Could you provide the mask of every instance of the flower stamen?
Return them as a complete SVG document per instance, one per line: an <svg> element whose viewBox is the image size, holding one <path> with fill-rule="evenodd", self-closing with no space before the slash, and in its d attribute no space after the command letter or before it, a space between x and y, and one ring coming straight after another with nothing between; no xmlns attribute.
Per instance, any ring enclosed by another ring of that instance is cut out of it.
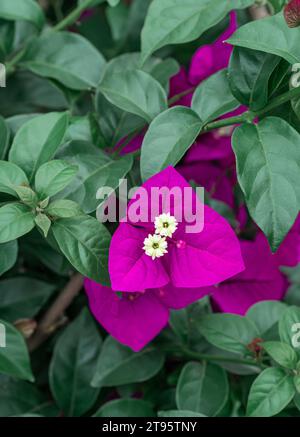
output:
<svg viewBox="0 0 300 437"><path fill-rule="evenodd" d="M178 224L178 223L175 217L170 215L170 213L165 213L161 214L155 218L155 233L165 237L172 237L173 233L177 230Z"/></svg>
<svg viewBox="0 0 300 437"><path fill-rule="evenodd" d="M168 244L165 238L160 235L154 234L153 235L149 234L147 238L145 238L143 248L146 254L146 255L150 256L153 260L156 258L162 257L167 251Z"/></svg>

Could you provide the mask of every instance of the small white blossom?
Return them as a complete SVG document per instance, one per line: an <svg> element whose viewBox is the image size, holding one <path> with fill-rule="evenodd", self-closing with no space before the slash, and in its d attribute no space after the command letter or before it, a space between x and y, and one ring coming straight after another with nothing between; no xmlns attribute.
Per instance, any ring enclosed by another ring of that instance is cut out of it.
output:
<svg viewBox="0 0 300 437"><path fill-rule="evenodd" d="M160 236L168 237L172 237L173 233L177 230L178 225L177 221L175 217L170 215L170 213L164 213L155 218L155 225L156 233L162 235Z"/></svg>
<svg viewBox="0 0 300 437"><path fill-rule="evenodd" d="M153 234L153 235L149 234L147 238L145 238L144 242L144 246L143 248L145 252L148 256L152 257L153 261L156 258L162 257L166 252L167 254L167 249L168 245L165 238L160 235Z"/></svg>

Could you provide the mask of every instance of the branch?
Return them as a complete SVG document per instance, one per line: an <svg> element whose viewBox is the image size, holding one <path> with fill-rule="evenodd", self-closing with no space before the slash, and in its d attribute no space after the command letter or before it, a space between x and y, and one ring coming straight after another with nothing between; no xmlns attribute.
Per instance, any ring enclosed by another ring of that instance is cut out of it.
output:
<svg viewBox="0 0 300 437"><path fill-rule="evenodd" d="M53 31L57 31L62 30L70 26L76 22L84 11L86 9L91 5L91 0L86 0L81 3L67 16L61 21L52 28Z"/></svg>
<svg viewBox="0 0 300 437"><path fill-rule="evenodd" d="M79 293L82 288L84 279L82 275L77 272L70 280L66 285L52 305L45 314L39 323L37 328L34 334L28 341L28 347L30 351L32 351L39 347L56 329L59 325L60 320L66 310L75 298Z"/></svg>
<svg viewBox="0 0 300 437"><path fill-rule="evenodd" d="M267 6L263 5L254 5L250 7L249 8L249 12L252 19L255 20L261 19L266 17L270 16Z"/></svg>

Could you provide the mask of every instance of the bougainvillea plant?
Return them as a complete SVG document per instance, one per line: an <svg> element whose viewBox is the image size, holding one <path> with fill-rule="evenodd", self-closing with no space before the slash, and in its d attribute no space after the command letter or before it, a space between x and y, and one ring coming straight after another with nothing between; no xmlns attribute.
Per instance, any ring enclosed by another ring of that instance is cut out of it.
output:
<svg viewBox="0 0 300 437"><path fill-rule="evenodd" d="M237 0L0 0L0 416L187 417L300 416L300 95L300 2Z"/></svg>

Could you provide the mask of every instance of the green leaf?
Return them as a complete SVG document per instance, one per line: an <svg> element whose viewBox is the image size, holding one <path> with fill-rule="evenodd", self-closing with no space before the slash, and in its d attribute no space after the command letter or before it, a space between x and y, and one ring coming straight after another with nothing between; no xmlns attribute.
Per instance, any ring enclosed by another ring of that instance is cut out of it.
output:
<svg viewBox="0 0 300 437"><path fill-rule="evenodd" d="M41 165L48 161L53 157L61 143L65 134L68 122L68 113L49 113L37 117L27 122L20 128L15 137L10 151L9 158L10 161L18 165L25 171L30 181L32 181L35 173Z"/></svg>
<svg viewBox="0 0 300 437"><path fill-rule="evenodd" d="M256 326L249 320L247 318L232 314L210 314L200 319L197 323L197 327L201 333L206 339L208 341L215 346L228 351L245 355L248 351L247 347L252 341L254 339L258 337L258 332Z"/></svg>
<svg viewBox="0 0 300 437"><path fill-rule="evenodd" d="M294 398L294 402L295 402L298 409L299 409L297 400L298 398L299 393L300 395L300 375L298 374L296 375L295 375L293 379L295 387L297 391L297 392Z"/></svg>
<svg viewBox="0 0 300 437"><path fill-rule="evenodd" d="M0 192L8 193L16 197L16 191L14 187L17 185L28 185L29 183L27 177L21 168L14 164L6 161L0 161Z"/></svg>
<svg viewBox="0 0 300 437"><path fill-rule="evenodd" d="M45 20L44 15L42 10L36 1L30 0L1 0L0 9L0 17L9 20L22 20L31 22L39 28L42 28Z"/></svg>
<svg viewBox="0 0 300 437"><path fill-rule="evenodd" d="M204 32L218 23L227 15L230 10L244 8L249 6L254 2L250 0L234 0L230 2L225 2L222 0L185 0L185 3L180 0L153 0L149 8L142 32L142 63L155 51L162 47L171 44L187 43L200 37Z"/></svg>
<svg viewBox="0 0 300 437"><path fill-rule="evenodd" d="M268 368L263 371L255 380L250 390L247 408L247 415L253 417L270 417L276 415L286 407L293 398L295 394L295 389L292 376L286 374L284 370L279 368Z"/></svg>
<svg viewBox="0 0 300 437"><path fill-rule="evenodd" d="M281 366L290 369L295 369L298 359L297 355L294 349L290 346L288 344L275 341L271 341L267 342L262 342L262 346L271 357L274 360Z"/></svg>
<svg viewBox="0 0 300 437"><path fill-rule="evenodd" d="M269 339L269 336L273 336L274 329L278 324L280 318L286 309L287 307L283 302L275 301L263 301L255 304L250 308L246 314L247 319L249 319L255 324L258 329L259 337L265 339L263 340ZM278 335L277 331L276 333L277 337Z"/></svg>
<svg viewBox="0 0 300 437"><path fill-rule="evenodd" d="M137 353L122 345L111 337L107 337L103 345L96 368L96 371L92 380L92 386L97 387L110 387L138 382L142 382L151 378L159 372L164 363L164 356L160 351L152 347L148 347Z"/></svg>
<svg viewBox="0 0 300 437"><path fill-rule="evenodd" d="M50 219L45 214L41 213L39 213L35 218L35 223L39 229L43 232L44 237L47 238L48 234L52 224Z"/></svg>
<svg viewBox="0 0 300 437"><path fill-rule="evenodd" d="M0 276L13 267L16 262L18 253L18 245L16 239L15 241L11 241L0 245Z"/></svg>
<svg viewBox="0 0 300 437"><path fill-rule="evenodd" d="M15 186L14 189L19 197L22 203L32 208L36 207L38 202L38 198L35 192L28 186Z"/></svg>
<svg viewBox="0 0 300 437"><path fill-rule="evenodd" d="M38 170L35 177L35 188L41 198L49 197L53 196L64 189L72 180L78 171L78 167L75 165L71 165L61 160L53 160L42 165Z"/></svg>
<svg viewBox="0 0 300 437"><path fill-rule="evenodd" d="M145 121L140 117L121 110L107 100L102 93L98 90L96 97L96 110L99 115L98 122L106 142L110 146L115 145L133 131L144 128ZM177 62L173 59L168 59L162 60L155 57L150 57L141 70L149 74L161 84L165 90L169 91L169 84L170 78L178 72L179 66ZM139 69L140 53L127 53L112 59L107 65L105 69L105 75L109 77L114 74L122 73L126 70L134 70Z"/></svg>
<svg viewBox="0 0 300 437"><path fill-rule="evenodd" d="M126 27L128 21L129 9L124 3L119 3L118 7L108 7L106 10L106 16L109 23L113 39L115 42L121 41L127 36L123 29Z"/></svg>
<svg viewBox="0 0 300 437"><path fill-rule="evenodd" d="M77 203L70 200L59 199L54 201L47 207L46 211L51 217L58 218L67 218L74 217L80 215L82 215L82 211L80 206Z"/></svg>
<svg viewBox="0 0 300 437"><path fill-rule="evenodd" d="M115 73L111 75L106 74L100 84L99 89L109 101L121 109L125 111L136 115L142 117L145 121L150 123L153 118L161 112L167 109L167 97L165 92L161 85L152 77L148 74L140 70L126 70L119 73Z"/></svg>
<svg viewBox="0 0 300 437"><path fill-rule="evenodd" d="M268 117L256 124L245 124L235 129L232 139L232 145L236 156L238 177L239 183L245 195L247 206L252 217L268 238L272 251L276 251L293 224L299 212L300 196L300 134L282 119L275 117Z"/></svg>
<svg viewBox="0 0 300 437"><path fill-rule="evenodd" d="M244 105L248 106L251 110L256 111L264 107L268 101L268 83L272 73L280 62L280 58L276 56L255 50L251 50L239 47L235 47L230 60L228 76L230 88L232 93L238 101Z"/></svg>
<svg viewBox="0 0 300 437"><path fill-rule="evenodd" d="M227 69L225 69L217 72L201 83L197 88L193 96L192 105L192 109L198 114L202 121L207 122L210 120L215 119L226 113L231 111L238 107L239 103L233 95L229 87Z"/></svg>
<svg viewBox="0 0 300 437"><path fill-rule="evenodd" d="M98 51L89 41L80 35L70 32L47 32L33 41L22 64L34 73L40 76L54 79L61 83L67 87L76 90L86 90L97 86L100 80L105 63L103 56Z"/></svg>
<svg viewBox="0 0 300 437"><path fill-rule="evenodd" d="M49 376L51 391L57 403L67 416L81 416L92 407L96 400L100 390L90 387L90 378L95 369L96 361L101 349L102 341L94 321L91 316L88 310L84 309L81 313L64 331L56 343L53 356L50 367Z"/></svg>
<svg viewBox="0 0 300 437"><path fill-rule="evenodd" d="M282 13L259 20L255 20L239 28L227 41L228 42L233 45L261 51L274 54L283 58L292 64L295 63L300 62L300 48L299 44L300 30L299 28L289 28L287 25Z"/></svg>
<svg viewBox="0 0 300 437"><path fill-rule="evenodd" d="M143 400L135 399L119 399L112 401L105 404L95 413L93 417L155 417L154 411L150 403Z"/></svg>
<svg viewBox="0 0 300 437"><path fill-rule="evenodd" d="M167 411L158 411L158 417L206 417L204 414L196 413L192 411L178 410L171 410Z"/></svg>
<svg viewBox="0 0 300 437"><path fill-rule="evenodd" d="M10 131L3 117L1 115L0 117L0 159L4 159L9 146L10 135Z"/></svg>
<svg viewBox="0 0 300 437"><path fill-rule="evenodd" d="M209 416L216 416L223 408L227 401L229 393L229 387L226 372L220 367L216 365L204 362L203 364L192 362L188 362L183 368L176 389L176 402L179 410L185 410L203 414Z"/></svg>
<svg viewBox="0 0 300 437"><path fill-rule="evenodd" d="M19 319L33 318L40 310L53 293L57 287L57 285L49 283L33 278L22 276L13 278L5 279L0 282L0 294L1 298L0 305L0 318L4 319L11 323L16 321Z"/></svg>
<svg viewBox="0 0 300 437"><path fill-rule="evenodd" d="M29 356L25 341L21 333L13 326L7 322L0 319L0 333L1 335L0 340L3 340L3 335L5 340L5 347L3 347L3 341L1 341L0 354L0 373L6 374L14 377L31 381L35 381L31 370Z"/></svg>
<svg viewBox="0 0 300 437"><path fill-rule="evenodd" d="M200 132L202 125L201 121L195 112L188 108L180 106L176 106L164 112L155 118L151 124L146 134L142 145L141 160L141 173L143 180L147 179L170 165L175 166L177 162L181 159L184 154L193 143Z"/></svg>
<svg viewBox="0 0 300 437"><path fill-rule="evenodd" d="M15 203L16 204L8 204L0 208L0 243L5 243L11 241L20 237L29 232L33 229L34 225L34 216L32 212L24 205L19 204Z"/></svg>
<svg viewBox="0 0 300 437"><path fill-rule="evenodd" d="M100 202L96 199L96 194L101 187L109 187L113 190L119 186L120 179L124 178L131 168L133 163L132 156L127 155L119 159L114 160L106 154L88 143L84 142L75 141L69 143L62 151L62 156L64 160L79 167L78 173L70 186L64 191L64 196L78 202L85 213L90 213L96 210Z"/></svg>
<svg viewBox="0 0 300 437"><path fill-rule="evenodd" d="M108 252L111 236L103 224L100 223L95 219L89 216L81 216L72 218L60 219L54 222L51 229L52 229L55 239L61 251L69 261L80 273L105 285L109 285L108 264Z"/></svg>
<svg viewBox="0 0 300 437"><path fill-rule="evenodd" d="M48 400L47 396L38 390L35 385L21 380L18 380L1 375L0 378L0 417L7 417L19 415L32 415L45 412L50 413L51 402Z"/></svg>
<svg viewBox="0 0 300 437"><path fill-rule="evenodd" d="M279 332L281 341L291 346L299 352L300 352L300 308L295 306L289 306L282 315L279 321Z"/></svg>

